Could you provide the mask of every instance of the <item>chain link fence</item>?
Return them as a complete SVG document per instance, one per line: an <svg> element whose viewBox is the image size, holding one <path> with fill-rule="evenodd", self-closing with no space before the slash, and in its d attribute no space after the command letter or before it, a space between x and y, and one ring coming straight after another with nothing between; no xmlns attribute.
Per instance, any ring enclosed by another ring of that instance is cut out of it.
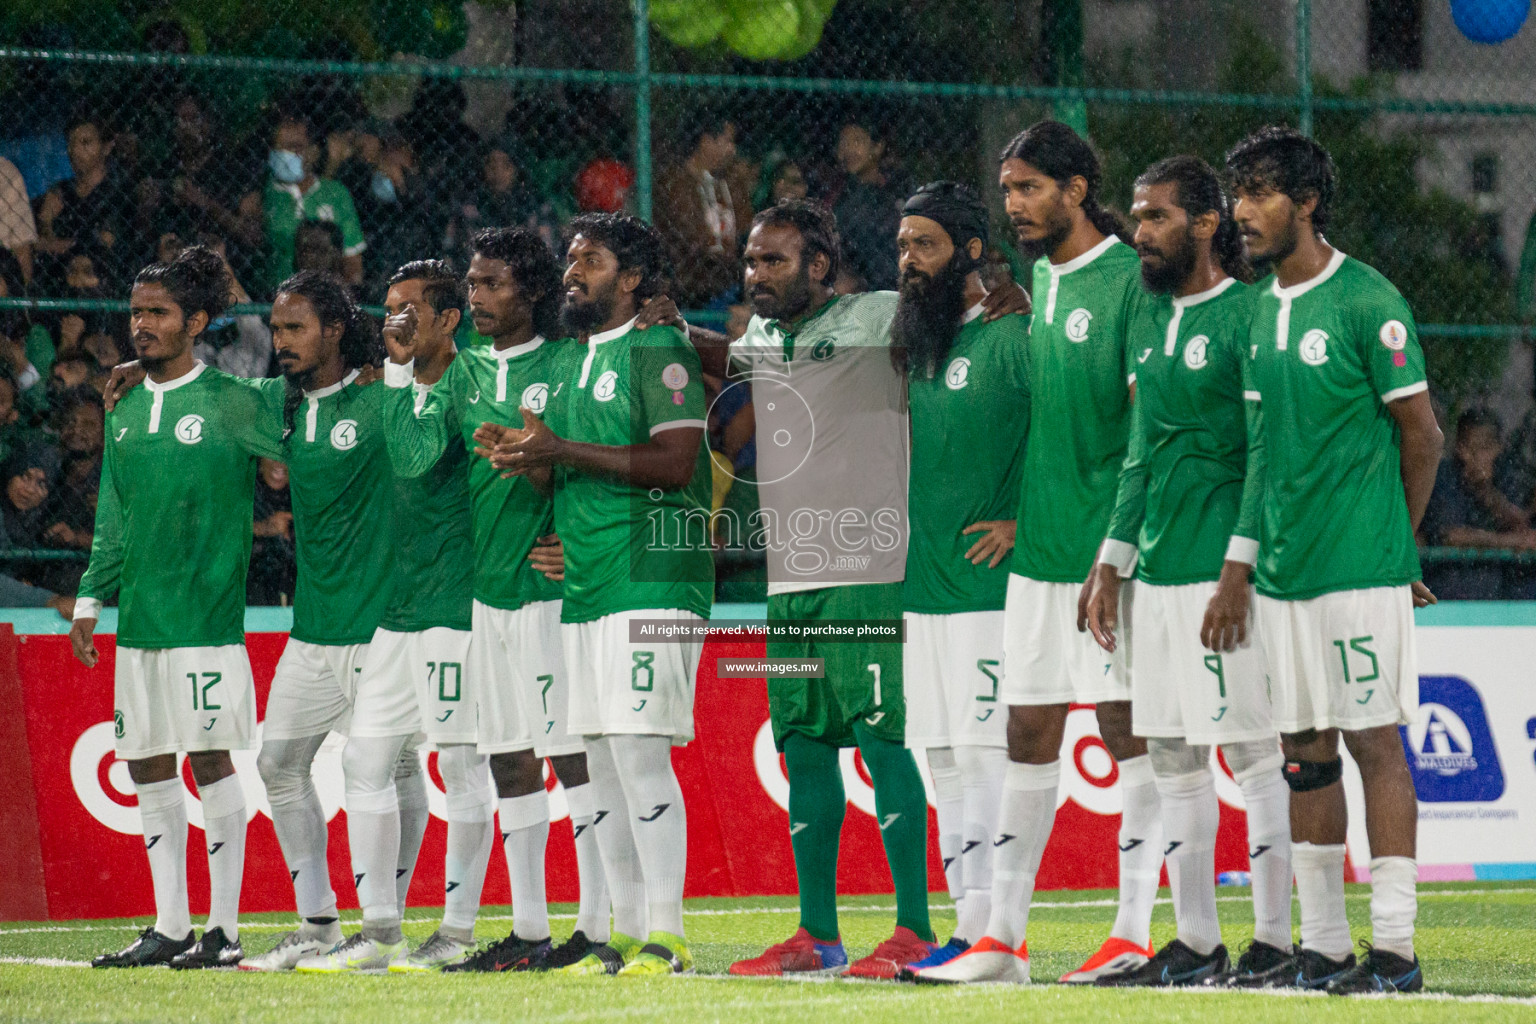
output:
<svg viewBox="0 0 1536 1024"><path fill-rule="evenodd" d="M69 594L90 538L100 440L98 391L107 367L127 355L125 288L140 265L196 240L220 247L249 301L212 334L203 358L240 373L270 372L261 313L275 283L298 266L333 268L375 305L393 268L410 259L442 256L464 263L468 238L481 226L529 224L559 248L563 223L582 210L625 209L654 220L668 237L677 271L671 294L698 317L739 326L737 252L753 212L785 195L811 194L835 206L850 253L844 289L894 286L896 205L916 184L942 176L972 183L992 195L997 153L1013 133L1042 116L1059 116L1089 133L1106 161L1106 196L1124 209L1138 171L1171 152L1193 152L1213 161L1248 130L1281 120L1315 133L1334 153L1343 185L1330 241L1382 270L1408 297L1422 326L1435 394L1451 439L1465 410L1494 414L1498 488L1526 519L1500 522L1497 553L1428 551L1451 574L1482 573L1470 596L1524 596L1529 557L1520 553L1536 503L1536 418L1530 414L1533 373L1525 326L1536 313L1536 34L1511 0L1287 0L1269 5L1230 0L428 0L332 0L325 5L231 0L40 0L0 10L0 270L0 448L5 536L13 576ZM265 537L276 567L253 600L283 601L285 533ZM760 569L722 572L725 598L760 594ZM712 432L742 478L746 455L723 422ZM271 469L267 513L280 512L286 481ZM1459 545L1455 532L1425 538L1435 545Z"/></svg>

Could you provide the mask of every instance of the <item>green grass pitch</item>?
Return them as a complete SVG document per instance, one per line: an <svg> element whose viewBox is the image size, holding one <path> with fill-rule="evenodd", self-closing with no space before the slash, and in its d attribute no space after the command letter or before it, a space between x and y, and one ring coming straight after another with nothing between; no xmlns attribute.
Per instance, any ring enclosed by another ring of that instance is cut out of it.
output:
<svg viewBox="0 0 1536 1024"><path fill-rule="evenodd" d="M0 1020L38 1022L161 1021L225 1024L306 1021L387 1024L528 1020L539 1022L653 1020L726 1020L739 1024L773 1020L862 1021L1046 1020L1068 1024L1116 1021L1201 1022L1264 1021L1436 1022L1536 1021L1536 883L1423 884L1420 890L1418 948L1431 991L1420 997L1346 999L1242 993L1094 991L1042 984L1083 961L1107 934L1115 912L1114 892L1040 893L1030 920L1033 986L956 989L832 980L819 983L721 978L730 963L790 934L796 923L793 900L781 898L692 900L687 925L700 976L674 979L559 979L545 975L312 977L252 975L238 972L95 971L79 967L102 950L122 948L148 920L0 924ZM891 932L891 897L846 898L841 921L851 957L861 955ZM1246 889L1221 889L1224 937L1233 951L1252 934ZM243 922L242 940L250 952L263 952L290 920L280 915L254 915ZM1367 929L1369 889L1351 885L1348 910L1358 936ZM484 909L479 930L482 939L501 937L511 926L504 906ZM411 909L406 931L413 944L428 935L437 921L429 908ZM1164 899L1154 917L1154 943L1173 938L1172 910ZM934 926L944 938L955 921L942 894L935 894ZM554 907L556 935L570 932L573 907Z"/></svg>

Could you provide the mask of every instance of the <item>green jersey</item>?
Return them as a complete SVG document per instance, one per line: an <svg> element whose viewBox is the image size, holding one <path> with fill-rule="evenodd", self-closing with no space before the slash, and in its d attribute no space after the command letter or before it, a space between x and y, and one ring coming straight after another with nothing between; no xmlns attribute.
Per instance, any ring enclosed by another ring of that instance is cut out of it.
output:
<svg viewBox="0 0 1536 1024"><path fill-rule="evenodd" d="M386 363L386 383L399 389L388 407L388 446L397 474L426 478L447 461L459 466L459 486L466 490L473 513L473 597L484 605L511 611L533 601L560 600L562 587L534 569L527 557L538 537L554 532L553 503L524 477L504 479L488 460L474 456L474 431L485 421L522 428L521 405L542 413L557 379L561 353L572 347L569 341L547 342L540 336L527 343L498 351L489 347L463 348L419 406L415 405L408 370Z"/></svg>
<svg viewBox="0 0 1536 1024"><path fill-rule="evenodd" d="M385 386L356 386L356 370L335 385L303 393L281 455L288 465L296 544L297 577L291 638L312 644L335 646L368 643L394 597L395 552L401 541L393 533L394 478L385 445L384 408L393 396ZM280 425L285 383L280 378L258 382L269 398L269 420Z"/></svg>
<svg viewBox="0 0 1536 1024"><path fill-rule="evenodd" d="M1326 268L1311 280L1283 289L1272 275L1257 286L1244 376L1245 396L1260 407L1250 422L1251 466L1238 533L1260 542L1255 582L1258 592L1281 599L1302 600L1338 590L1407 585L1421 576L1402 480L1398 430L1386 404L1427 390L1424 359L1410 308L1395 287L1374 269L1335 250Z"/></svg>
<svg viewBox="0 0 1536 1024"><path fill-rule="evenodd" d="M394 579L394 596L379 625L394 632L414 632L437 627L470 630L474 564L471 504L467 478L468 454L458 445L450 445L426 471L412 476L396 469L394 476L394 525L396 569ZM413 408L421 408L433 388L413 382L402 394L411 397ZM392 412L398 401L387 402L386 411Z"/></svg>
<svg viewBox="0 0 1536 1024"><path fill-rule="evenodd" d="M1012 572L1044 582L1082 582L1090 573L1112 511L1129 438L1131 401L1129 386L1135 381L1136 355L1131 352L1130 328L1142 298L1136 251L1112 236L1082 255L1058 266L1043 258L1034 265L1032 295L1034 311L1027 364L1031 391L1030 427L1017 516L1018 532Z"/></svg>
<svg viewBox="0 0 1536 1024"><path fill-rule="evenodd" d="M1026 366L1030 322L1025 317L1009 316L986 323L979 305L970 310L943 367L931 379L912 373L908 383L912 446L909 498L910 535L905 570L904 607L911 612L935 614L996 610L1004 608L1008 570L1006 560L995 569L971 564L964 554L982 535L960 532L977 521L1006 520L1014 516L1023 468L1031 402Z"/></svg>
<svg viewBox="0 0 1536 1024"><path fill-rule="evenodd" d="M1139 549L1138 578L1161 586L1218 580L1239 511L1247 465L1247 441L1242 379L1251 313L1252 289L1228 277L1212 289L1188 297L1149 296L1133 333L1138 362L1131 444L1108 534L1109 538Z"/></svg>
<svg viewBox="0 0 1536 1024"><path fill-rule="evenodd" d="M306 193L297 185L288 185L269 181L263 190L262 201L268 253L267 274L269 286L274 287L293 273L296 238L300 223L317 221L335 223L342 234L343 254L350 256L362 253L367 247L360 221L350 192L338 181L321 178Z"/></svg>
<svg viewBox="0 0 1536 1024"><path fill-rule="evenodd" d="M682 488L650 490L567 466L556 466L554 504L556 525L564 546L566 569L561 621L586 622L617 612L642 609L680 609L708 618L712 602L713 562L710 528L711 465L705 440L701 437L691 480ZM548 400L546 422L556 434L571 441L618 447L643 444L665 429L706 428L706 409L700 358L679 330L663 327L635 330L632 322L591 336L585 346L572 345Z"/></svg>
<svg viewBox="0 0 1536 1024"><path fill-rule="evenodd" d="M276 443L261 431L262 401L244 382L198 362L190 374L164 384L149 381L128 393L106 417L104 454L90 562L77 594L82 601L102 602L120 593L119 645L136 648L219 646L244 643L246 581L252 546L252 514L257 455L278 455Z"/></svg>

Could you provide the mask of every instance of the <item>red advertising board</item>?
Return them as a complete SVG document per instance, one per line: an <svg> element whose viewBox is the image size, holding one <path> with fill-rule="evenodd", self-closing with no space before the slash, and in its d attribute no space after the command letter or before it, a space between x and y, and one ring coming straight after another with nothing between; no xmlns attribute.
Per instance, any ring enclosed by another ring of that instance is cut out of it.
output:
<svg viewBox="0 0 1536 1024"><path fill-rule="evenodd" d="M114 637L98 636L99 666L87 670L72 657L67 636L17 635L0 623L0 698L7 708L0 757L10 791L1 795L0 918L61 919L142 915L153 911L152 891L132 785L112 749L112 677ZM688 896L790 895L796 888L785 806L788 786L767 729L767 699L762 681L717 679L715 658L763 656L762 643L707 643L697 686L696 742L673 753L689 815ZM1096 732L1091 708L1073 709L1063 747L1063 779L1057 822L1038 881L1042 888L1112 887L1117 883L1116 836L1121 799L1116 771ZM267 912L293 908L293 897L255 767L255 750L235 753L251 816L242 909ZM844 751L844 781L852 807L843 832L838 884L845 893L890 892L868 777L854 752ZM339 737L318 758L314 777L330 824L330 867L342 907L356 906L347 850ZM412 905L442 904L443 796L434 761L428 757L432 816L410 894ZM548 893L557 902L577 896L573 846L563 795L553 781ZM1218 871L1247 868L1240 794L1224 775L1217 786L1224 804L1217 854ZM286 635L249 634L248 645L261 709ZM203 858L191 857L189 882L193 910L207 907L207 876ZM493 856L484 899L491 904L509 901L505 865ZM944 888L935 842L929 840L931 888ZM201 810L184 764L190 820L200 827Z"/></svg>

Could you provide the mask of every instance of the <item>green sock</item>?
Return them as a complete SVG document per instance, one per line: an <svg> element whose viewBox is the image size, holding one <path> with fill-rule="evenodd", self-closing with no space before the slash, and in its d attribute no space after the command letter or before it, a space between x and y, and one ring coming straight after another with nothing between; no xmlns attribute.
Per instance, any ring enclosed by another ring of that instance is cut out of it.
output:
<svg viewBox="0 0 1536 1024"><path fill-rule="evenodd" d="M911 752L901 744L875 736L860 720L854 724L855 737L874 786L877 820L882 826L882 838L894 884L897 907L896 926L908 928L926 941L934 941L928 910L927 831L927 806L924 786Z"/></svg>
<svg viewBox="0 0 1536 1024"><path fill-rule="evenodd" d="M801 924L814 938L828 943L839 938L836 901L836 878L840 836L846 805L837 748L816 741L800 733L792 732L785 738L784 751L789 786L789 813L792 845L799 884Z"/></svg>

